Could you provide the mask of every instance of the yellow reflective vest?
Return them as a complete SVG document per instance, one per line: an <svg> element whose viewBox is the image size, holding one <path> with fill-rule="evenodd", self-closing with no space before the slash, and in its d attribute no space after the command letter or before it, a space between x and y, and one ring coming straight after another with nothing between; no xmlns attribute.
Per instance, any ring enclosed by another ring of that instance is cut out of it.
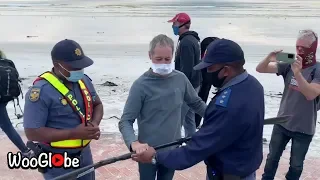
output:
<svg viewBox="0 0 320 180"><path fill-rule="evenodd" d="M92 116L93 108L92 97L88 90L88 89L82 79L78 81L81 91L85 106L85 113L81 112L81 110L78 105L77 101L70 92L70 91L57 77L50 72L45 72L36 79L34 83L39 80L44 79L48 82L58 91L64 96L67 102L79 116L81 120L81 123L85 123L91 120ZM47 143L52 147L57 148L79 148L84 147L89 144L91 140L73 139L68 139L70 140L66 140L54 142Z"/></svg>

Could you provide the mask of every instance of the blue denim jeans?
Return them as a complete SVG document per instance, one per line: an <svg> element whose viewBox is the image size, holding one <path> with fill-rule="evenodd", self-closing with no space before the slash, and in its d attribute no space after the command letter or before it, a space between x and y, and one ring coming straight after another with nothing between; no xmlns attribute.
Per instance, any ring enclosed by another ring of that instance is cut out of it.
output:
<svg viewBox="0 0 320 180"><path fill-rule="evenodd" d="M272 134L269 146L269 154L268 154L264 170L264 174L262 176L262 180L273 180L275 176L280 158L287 144L291 139L292 143L291 150L290 165L289 170L286 175L286 180L299 180L303 170L303 166L306 154L307 154L310 144L312 140L313 136L301 133L288 131L288 130L279 125L274 125Z"/></svg>
<svg viewBox="0 0 320 180"><path fill-rule="evenodd" d="M151 164L139 163L139 168L140 180L171 180L173 179L175 170L172 170L165 167L161 165L155 165Z"/></svg>
<svg viewBox="0 0 320 180"><path fill-rule="evenodd" d="M8 115L6 107L7 103L0 103L0 126L2 130L21 152L27 152L28 150L28 149L23 141L20 136L14 128L8 116Z"/></svg>
<svg viewBox="0 0 320 180"><path fill-rule="evenodd" d="M182 106L181 114L182 124L184 128L185 133L185 137L188 137L193 135L196 131L195 113L191 109L188 105L184 102ZM200 86L194 89L198 93L200 89Z"/></svg>

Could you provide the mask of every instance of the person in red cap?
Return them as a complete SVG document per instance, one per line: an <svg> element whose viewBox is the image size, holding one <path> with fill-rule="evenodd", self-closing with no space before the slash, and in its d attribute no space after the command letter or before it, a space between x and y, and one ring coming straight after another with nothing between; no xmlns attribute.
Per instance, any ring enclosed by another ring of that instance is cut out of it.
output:
<svg viewBox="0 0 320 180"><path fill-rule="evenodd" d="M175 54L175 69L184 73L187 77L198 94L202 80L201 71L192 69L193 67L199 63L201 58L200 55L200 39L197 32L193 31L190 31L191 20L189 15L185 13L178 13L177 15L167 22L172 23L173 32L175 35L179 35L178 43ZM185 136L190 136L196 132L195 114L185 102L182 110L182 123L184 127L185 132Z"/></svg>

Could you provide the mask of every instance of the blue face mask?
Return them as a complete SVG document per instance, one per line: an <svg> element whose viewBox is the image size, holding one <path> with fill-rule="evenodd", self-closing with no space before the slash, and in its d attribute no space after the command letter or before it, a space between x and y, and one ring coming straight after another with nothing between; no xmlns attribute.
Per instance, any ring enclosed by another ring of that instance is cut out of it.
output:
<svg viewBox="0 0 320 180"><path fill-rule="evenodd" d="M179 35L179 28L180 30L179 26L172 26L173 31L174 35Z"/></svg>
<svg viewBox="0 0 320 180"><path fill-rule="evenodd" d="M66 77L67 80L71 82L77 82L83 78L84 74L84 69L80 70L74 71L69 71L70 75L70 77Z"/></svg>
<svg viewBox="0 0 320 180"><path fill-rule="evenodd" d="M70 76L71 77L67 77L65 76L60 72L62 76L64 76L66 79L67 80L71 82L77 82L83 78L84 74L84 69L72 71L69 71L60 64L59 64L62 68L68 72L69 72Z"/></svg>

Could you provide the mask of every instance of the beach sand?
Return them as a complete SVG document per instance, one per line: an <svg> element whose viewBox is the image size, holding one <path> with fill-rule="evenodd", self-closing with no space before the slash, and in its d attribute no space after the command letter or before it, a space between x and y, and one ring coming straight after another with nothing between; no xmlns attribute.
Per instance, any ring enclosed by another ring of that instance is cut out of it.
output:
<svg viewBox="0 0 320 180"><path fill-rule="evenodd" d="M94 65L85 70L92 79L98 93L103 102L105 115L101 125L102 131L106 133L119 133L117 124L120 117L132 82L150 67L150 61L147 55L149 41L156 35L163 33L173 38L176 42L178 38L172 34L171 24L166 22L180 11L189 13L192 19L192 29L198 32L201 38L212 36L231 39L239 43L243 48L246 58L245 68L261 82L265 88L266 118L276 116L281 98L278 94L283 91L283 79L275 75L259 74L254 70L256 66L267 54L275 49L282 49L286 52L295 52L295 40L299 29L311 28L320 34L320 25L318 24L320 13L320 3L316 0L312 0L304 4L299 1L278 0L242 1L199 0L195 1L163 0L116 1L88 0L48 0L34 1L28 0L20 1L14 0L8 1L0 0L0 21L3 25L0 29L0 47L6 54L8 58L14 60L22 78L26 78L23 82L23 94L30 87L36 76L51 69L50 52L55 43L66 38L75 40L81 44L85 53L95 61ZM320 146L320 131L318 127L308 154L319 154ZM10 117L19 130L23 130L22 119L17 120L13 113L13 105L9 104L8 109ZM264 135L269 140L272 126L265 126ZM108 87L100 85L107 81L113 82L119 86ZM20 99L20 105L24 106L24 99Z"/></svg>

